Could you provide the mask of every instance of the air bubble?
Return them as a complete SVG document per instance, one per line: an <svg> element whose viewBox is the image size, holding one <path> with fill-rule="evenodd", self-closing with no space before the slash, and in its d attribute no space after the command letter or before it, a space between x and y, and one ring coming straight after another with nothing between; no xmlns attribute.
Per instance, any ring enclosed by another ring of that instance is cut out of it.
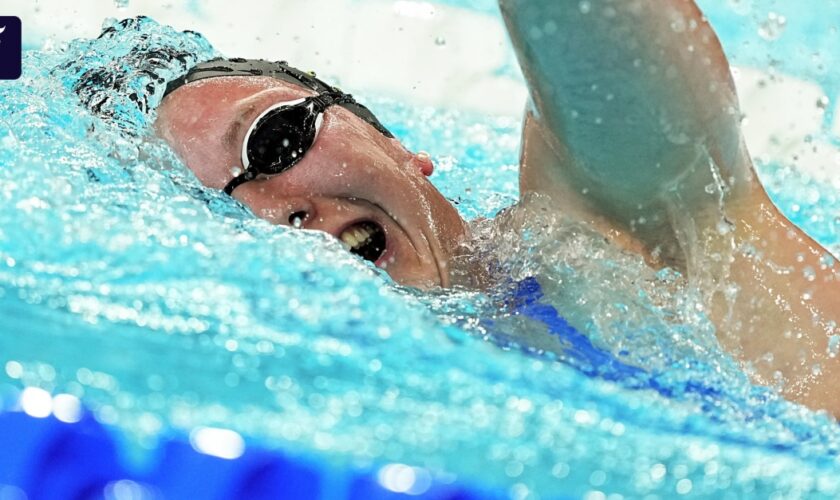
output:
<svg viewBox="0 0 840 500"><path fill-rule="evenodd" d="M582 14L587 14L591 12L591 4L590 2L586 0L582 0L579 4L579 9Z"/></svg>

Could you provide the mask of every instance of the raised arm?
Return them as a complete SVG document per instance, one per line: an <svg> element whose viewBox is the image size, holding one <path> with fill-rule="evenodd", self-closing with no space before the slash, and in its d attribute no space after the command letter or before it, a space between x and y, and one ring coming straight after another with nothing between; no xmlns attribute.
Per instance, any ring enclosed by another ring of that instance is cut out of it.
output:
<svg viewBox="0 0 840 500"><path fill-rule="evenodd" d="M706 312L716 325L722 345L741 358L758 383L780 385L788 398L840 415L840 358L836 346L840 331L840 268L828 252L784 217L770 201L753 172L739 125L741 117L729 68L718 39L693 0L500 0L500 5L532 97L524 131L520 190L546 194L562 209L633 235L654 256L682 271L705 294Z"/></svg>
<svg viewBox="0 0 840 500"><path fill-rule="evenodd" d="M588 197L604 214L628 226L660 209L663 196L680 195L682 204L693 209L716 202L702 187L717 181L708 164L712 160L731 189L747 191L755 188L739 125L740 116L733 82L717 37L692 0L500 0L500 6L530 90L533 114L543 139L559 158L559 166L544 161L524 163L523 190L542 190L546 182L529 182L529 178L547 175L533 170L555 169L549 173Z"/></svg>

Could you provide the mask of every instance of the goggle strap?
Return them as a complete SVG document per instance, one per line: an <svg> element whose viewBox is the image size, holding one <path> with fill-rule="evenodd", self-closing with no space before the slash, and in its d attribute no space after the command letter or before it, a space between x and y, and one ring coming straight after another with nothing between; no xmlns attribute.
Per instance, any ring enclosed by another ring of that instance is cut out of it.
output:
<svg viewBox="0 0 840 500"><path fill-rule="evenodd" d="M257 170L249 168L239 175L235 177L224 187L223 191L228 195L232 195L232 192L240 185L250 181L256 178L260 174Z"/></svg>

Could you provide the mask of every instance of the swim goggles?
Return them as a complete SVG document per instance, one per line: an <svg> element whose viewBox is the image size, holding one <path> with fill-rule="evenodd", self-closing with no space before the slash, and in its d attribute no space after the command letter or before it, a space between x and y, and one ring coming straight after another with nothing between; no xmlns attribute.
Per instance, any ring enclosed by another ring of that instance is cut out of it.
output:
<svg viewBox="0 0 840 500"><path fill-rule="evenodd" d="M305 73L289 66L284 62L272 62L261 60L231 59L216 59L196 65L183 76L169 83L163 97L184 85L202 79L225 76L269 76L316 91L317 95L293 101L278 103L268 108L255 119L245 136L241 154L244 170L225 186L224 193L231 194L236 187L261 175L276 175L289 169L299 162L311 147L317 137L326 109L331 106L338 105L348 110L389 138L394 137L366 107L356 102L351 95L318 79L311 73Z"/></svg>

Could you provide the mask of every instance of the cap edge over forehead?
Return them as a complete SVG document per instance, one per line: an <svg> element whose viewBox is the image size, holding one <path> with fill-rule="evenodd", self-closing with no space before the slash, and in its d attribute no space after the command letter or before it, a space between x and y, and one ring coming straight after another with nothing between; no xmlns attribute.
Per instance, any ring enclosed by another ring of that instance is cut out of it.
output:
<svg viewBox="0 0 840 500"><path fill-rule="evenodd" d="M307 73L290 66L284 61L270 61L254 59L230 58L232 59L218 58L197 64L190 69L182 76L169 82L164 93L164 97L181 87L193 82L210 78L228 76L267 76L275 78L305 87L320 93L325 92L335 91L336 89L315 77L314 73Z"/></svg>
<svg viewBox="0 0 840 500"><path fill-rule="evenodd" d="M394 138L393 134L364 106L358 103L349 95L315 77L314 72L307 73L290 66L284 61L273 62L258 59L224 58L217 58L197 64L190 69L182 76L168 83L163 98L177 89L190 83L210 78L228 76L266 76L274 78L312 90L319 94L330 93L340 93L346 98L337 104L349 110L371 125L387 137Z"/></svg>

